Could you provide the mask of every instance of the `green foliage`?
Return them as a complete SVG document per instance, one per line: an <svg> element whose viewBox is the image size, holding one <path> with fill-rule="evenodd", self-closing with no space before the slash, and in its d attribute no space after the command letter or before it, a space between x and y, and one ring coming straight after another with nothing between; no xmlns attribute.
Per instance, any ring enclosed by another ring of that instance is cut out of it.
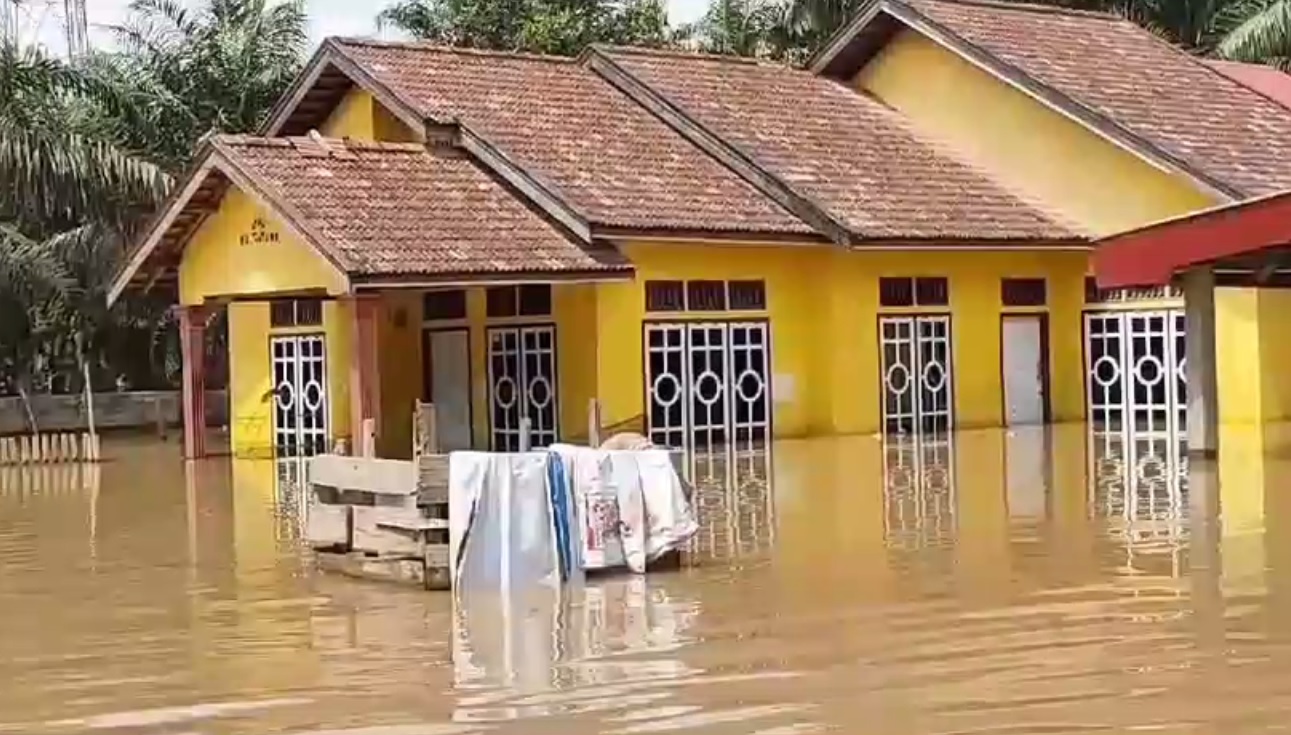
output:
<svg viewBox="0 0 1291 735"><path fill-rule="evenodd" d="M397 28L416 38L460 47L574 56L593 43L645 46L661 46L671 40L663 0L401 0L379 15L378 24Z"/></svg>
<svg viewBox="0 0 1291 735"><path fill-rule="evenodd" d="M115 29L118 51L95 54L70 65L35 49L0 45L0 308L6 316L0 327L0 391L80 390L82 365L87 365L97 389L110 388L121 374L135 387L161 387L177 367L174 321L168 308L174 294L128 295L109 311L105 296L129 238L155 210L171 185L171 176L186 168L197 139L209 132L251 132L300 71L308 41L302 2L275 3L270 0L207 0L195 11L177 0L134 0L127 23Z"/></svg>

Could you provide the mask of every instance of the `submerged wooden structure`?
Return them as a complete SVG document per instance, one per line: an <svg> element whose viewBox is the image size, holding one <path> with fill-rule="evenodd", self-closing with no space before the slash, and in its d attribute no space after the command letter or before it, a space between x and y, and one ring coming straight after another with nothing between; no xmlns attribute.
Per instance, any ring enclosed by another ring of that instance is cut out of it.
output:
<svg viewBox="0 0 1291 735"><path fill-rule="evenodd" d="M381 459L370 456L370 442L363 442L365 456L323 455L311 458L308 475L309 503L306 538L317 554L321 568L360 578L419 584L426 589L448 589L450 585L448 558L448 456L437 451L433 405L418 403L416 410L413 461Z"/></svg>
<svg viewBox="0 0 1291 735"><path fill-rule="evenodd" d="M99 435L89 433L57 432L4 437L0 437L0 465L23 465L57 463L90 463L99 462L101 458L101 445Z"/></svg>
<svg viewBox="0 0 1291 735"><path fill-rule="evenodd" d="M439 450L435 405L418 401L414 408L412 461L375 458L370 424L359 439L359 457L338 453L311 458L306 482L309 498L306 536L323 569L358 578L418 584L431 591L451 588L449 561L449 456ZM636 449L651 446L647 437L630 431L610 435L603 446L599 401L589 401L588 422L589 445L621 449ZM694 493L687 481L685 453L675 449L669 454L689 497ZM677 568L681 562L681 552L672 552L650 566L652 570ZM529 421L521 419L520 451L530 449Z"/></svg>

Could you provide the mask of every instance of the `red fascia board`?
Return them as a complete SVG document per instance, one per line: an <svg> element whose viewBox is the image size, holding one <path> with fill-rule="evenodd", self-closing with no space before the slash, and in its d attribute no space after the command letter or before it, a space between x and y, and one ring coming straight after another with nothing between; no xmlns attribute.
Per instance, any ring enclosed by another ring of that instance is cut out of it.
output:
<svg viewBox="0 0 1291 735"><path fill-rule="evenodd" d="M1191 266L1212 263L1225 258L1254 254L1258 251L1291 243L1291 193L1230 206L1112 236L1096 243L1093 266L1099 288L1107 289L1167 285L1176 272Z"/></svg>

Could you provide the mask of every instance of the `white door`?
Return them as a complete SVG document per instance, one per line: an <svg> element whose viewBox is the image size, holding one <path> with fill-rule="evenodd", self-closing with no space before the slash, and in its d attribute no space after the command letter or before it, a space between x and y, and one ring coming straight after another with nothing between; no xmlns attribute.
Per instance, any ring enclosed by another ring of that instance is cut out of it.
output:
<svg viewBox="0 0 1291 735"><path fill-rule="evenodd" d="M554 326L491 327L487 332L488 348L488 369L490 392L491 448L499 452L516 452L521 448L521 419L529 419L529 446L533 448L545 447L558 441L558 416L556 333Z"/></svg>
<svg viewBox="0 0 1291 735"><path fill-rule="evenodd" d="M1006 411L1006 422L1008 426L1036 425L1044 422L1044 397L1043 324L1040 316L1019 316L1004 318L1002 331L1004 371L1004 388Z"/></svg>
<svg viewBox="0 0 1291 735"><path fill-rule="evenodd" d="M756 449L770 440L772 405L770 386L770 331L766 322L696 322L647 325L645 332L647 399L647 430L650 440L659 445L705 454Z"/></svg>
<svg viewBox="0 0 1291 735"><path fill-rule="evenodd" d="M429 400L435 405L437 430L441 451L469 450L472 444L470 364L469 332L464 329L426 331L429 378Z"/></svg>
<svg viewBox="0 0 1291 735"><path fill-rule="evenodd" d="M328 451L328 415L327 378L324 336L320 335L275 336L270 340L274 403L273 422L275 452L278 457L312 456Z"/></svg>
<svg viewBox="0 0 1291 735"><path fill-rule="evenodd" d="M951 317L942 315L886 316L880 318L880 345L884 430L885 434L948 432L953 428L953 370L951 356Z"/></svg>

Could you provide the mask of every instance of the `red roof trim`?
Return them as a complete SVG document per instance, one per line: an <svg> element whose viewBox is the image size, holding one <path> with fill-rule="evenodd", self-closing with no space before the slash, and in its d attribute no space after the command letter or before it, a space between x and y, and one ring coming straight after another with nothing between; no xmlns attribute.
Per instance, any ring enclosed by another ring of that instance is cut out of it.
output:
<svg viewBox="0 0 1291 735"><path fill-rule="evenodd" d="M1093 259L1094 270L1100 289L1166 285L1177 272L1192 266L1212 264L1222 259L1257 254L1262 250L1291 244L1291 191L1203 211L1193 215L1169 220L1109 237L1098 242Z"/></svg>

